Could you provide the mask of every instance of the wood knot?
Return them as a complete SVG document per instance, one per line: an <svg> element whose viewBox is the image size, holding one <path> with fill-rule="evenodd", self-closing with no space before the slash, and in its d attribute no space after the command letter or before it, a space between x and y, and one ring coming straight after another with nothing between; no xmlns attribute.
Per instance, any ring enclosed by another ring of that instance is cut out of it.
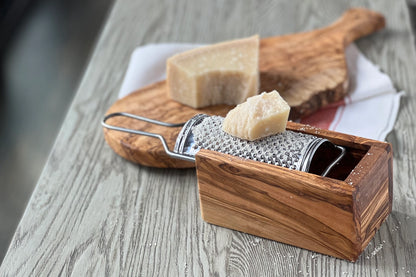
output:
<svg viewBox="0 0 416 277"><path fill-rule="evenodd" d="M219 165L220 168L225 171L229 173L234 175L238 175L241 171L237 168L233 166L228 163L223 163Z"/></svg>

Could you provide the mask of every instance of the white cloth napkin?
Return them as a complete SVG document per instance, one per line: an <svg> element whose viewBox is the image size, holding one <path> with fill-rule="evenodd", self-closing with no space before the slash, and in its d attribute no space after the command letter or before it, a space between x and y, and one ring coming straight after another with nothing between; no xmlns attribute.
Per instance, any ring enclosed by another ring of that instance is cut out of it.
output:
<svg viewBox="0 0 416 277"><path fill-rule="evenodd" d="M389 77L383 73L362 54L355 45L351 44L346 50L346 56L350 80L349 94L341 101L325 107L308 117L301 120L300 123L309 124L321 128L378 140L384 140L393 127L400 104L400 98L405 92L397 93ZM136 48L131 57L118 97L121 98L142 87L165 79L166 59L174 54L200 46L196 44L152 44Z"/></svg>

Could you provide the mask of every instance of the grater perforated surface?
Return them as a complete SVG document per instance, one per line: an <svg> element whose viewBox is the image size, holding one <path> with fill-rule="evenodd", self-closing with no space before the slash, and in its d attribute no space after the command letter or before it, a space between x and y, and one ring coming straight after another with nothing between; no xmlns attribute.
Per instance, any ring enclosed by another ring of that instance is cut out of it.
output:
<svg viewBox="0 0 416 277"><path fill-rule="evenodd" d="M202 148L236 156L246 159L263 162L270 164L281 166L291 169L300 169L308 146L319 138L315 136L292 131L288 131L261 139L254 141L243 140L232 136L222 130L222 125L224 118L219 116L211 116L206 118L200 123L192 128L194 143L193 147L195 151Z"/></svg>

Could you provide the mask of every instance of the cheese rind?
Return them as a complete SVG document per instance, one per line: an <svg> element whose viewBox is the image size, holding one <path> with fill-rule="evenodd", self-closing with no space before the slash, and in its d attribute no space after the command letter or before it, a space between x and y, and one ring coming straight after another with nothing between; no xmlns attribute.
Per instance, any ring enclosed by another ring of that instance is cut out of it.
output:
<svg viewBox="0 0 416 277"><path fill-rule="evenodd" d="M246 102L238 105L228 113L224 120L222 130L234 136L251 141L254 140L272 135L285 131L290 109L290 107L275 89L274 91L267 93L263 92L262 94L248 98Z"/></svg>
<svg viewBox="0 0 416 277"><path fill-rule="evenodd" d="M187 51L173 56L167 60L167 83L169 96L174 100L195 108L200 108L213 105L222 104L235 105L243 102L249 97L258 94L259 78L258 60L259 54L259 38L258 35L247 38L224 42Z"/></svg>

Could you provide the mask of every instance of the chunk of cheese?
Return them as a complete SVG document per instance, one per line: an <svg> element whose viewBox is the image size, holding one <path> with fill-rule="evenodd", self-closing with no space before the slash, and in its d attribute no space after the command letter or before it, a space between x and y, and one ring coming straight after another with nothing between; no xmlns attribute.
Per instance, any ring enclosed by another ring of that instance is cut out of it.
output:
<svg viewBox="0 0 416 277"><path fill-rule="evenodd" d="M222 130L234 136L251 141L254 140L272 135L285 131L290 109L290 107L275 89L274 91L267 93L263 92L262 94L248 98L246 102L238 105L228 113L224 120Z"/></svg>
<svg viewBox="0 0 416 277"><path fill-rule="evenodd" d="M222 104L235 105L243 102L249 97L258 94L259 74L258 64L259 56L259 38L257 35L246 38L224 42L187 51L173 56L167 60L167 83L169 96L173 99L183 104L196 108L200 108L213 105Z"/></svg>

